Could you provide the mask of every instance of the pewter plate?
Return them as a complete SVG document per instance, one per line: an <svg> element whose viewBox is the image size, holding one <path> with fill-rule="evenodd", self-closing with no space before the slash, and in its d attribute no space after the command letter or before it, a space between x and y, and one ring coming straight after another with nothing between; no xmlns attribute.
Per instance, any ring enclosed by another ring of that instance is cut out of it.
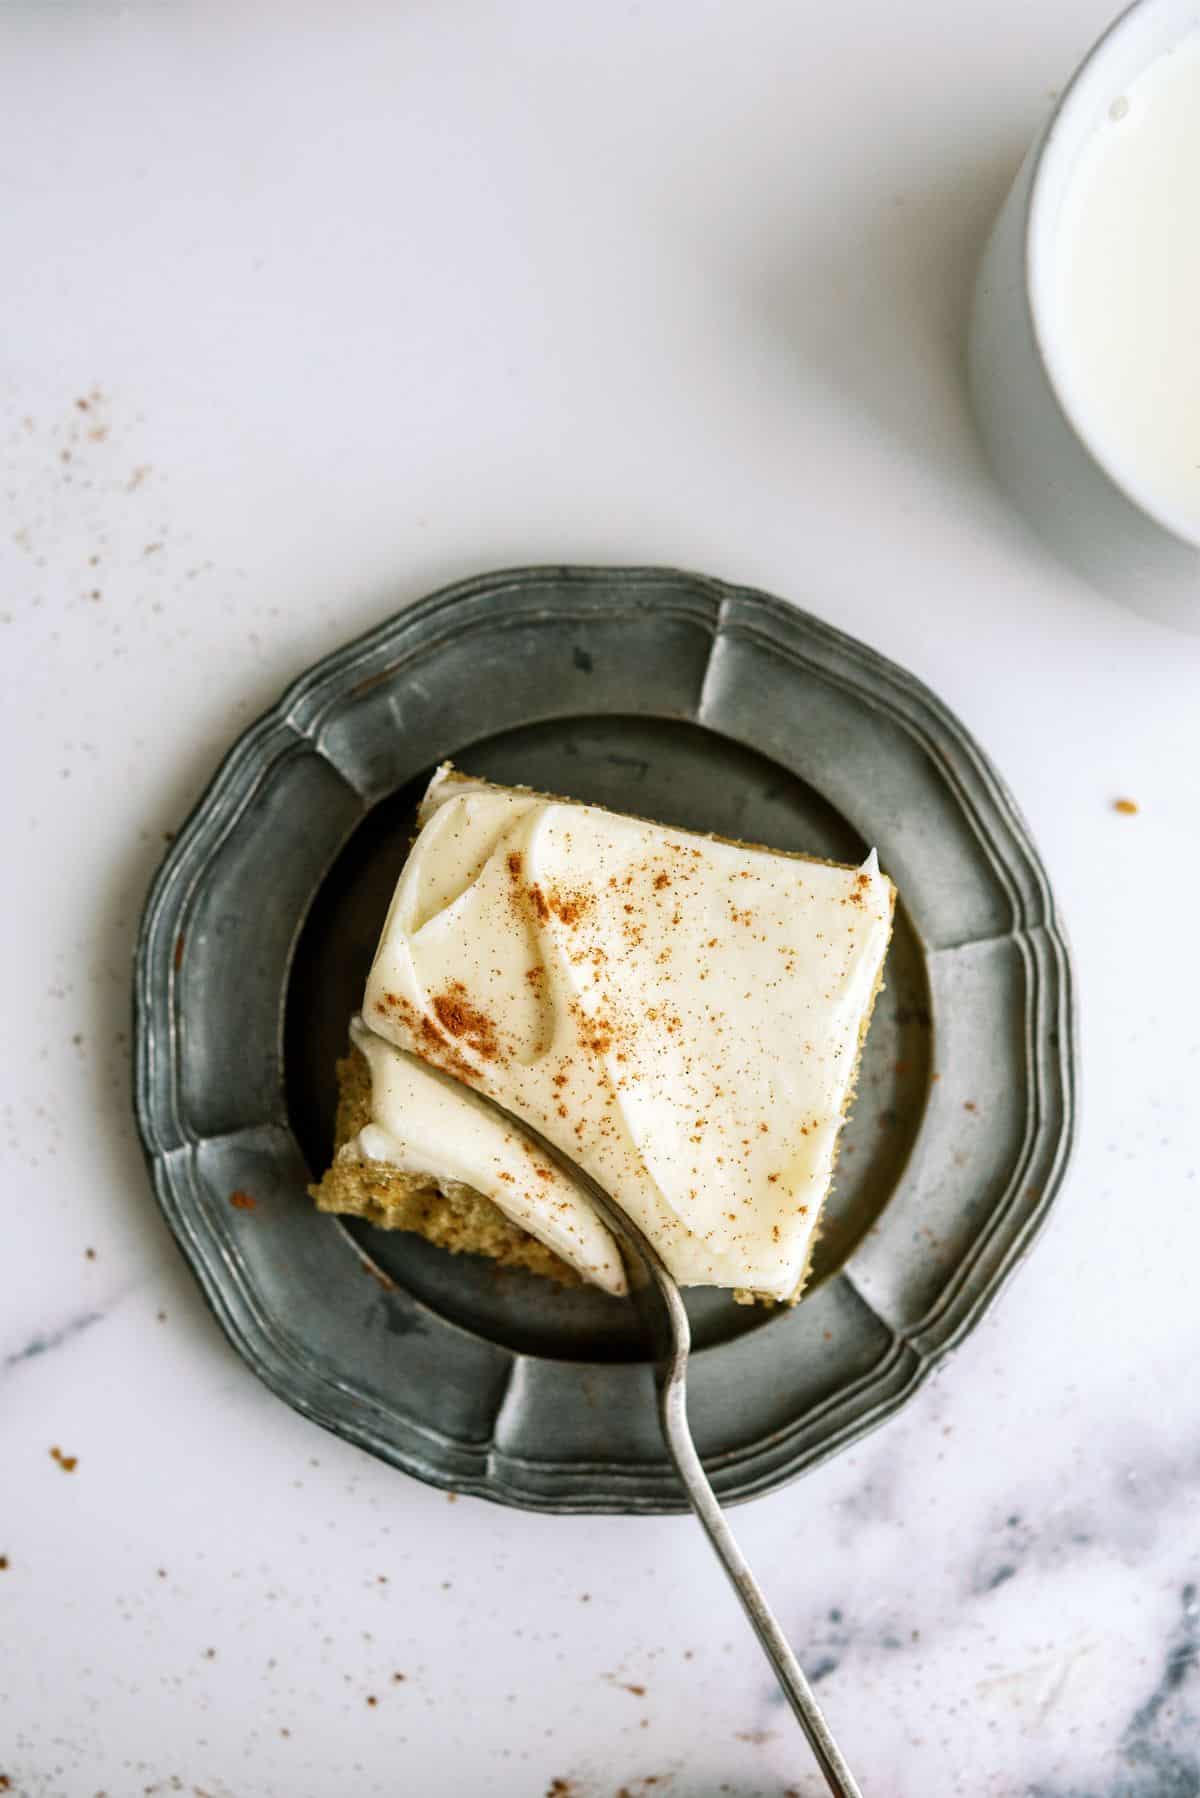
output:
<svg viewBox="0 0 1200 1798"><path fill-rule="evenodd" d="M304 1189L330 1153L335 1069L428 771L448 757L469 771L716 833L853 862L874 843L903 900L810 1289L796 1309L741 1308L718 1292L689 1295L695 1340L689 1407L696 1441L722 1501L771 1491L890 1416L981 1316L1042 1222L1064 1171L1073 1128L1074 1048L1070 965L1044 869L1004 785L963 728L918 681L853 640L770 596L670 570L544 568L489 575L431 596L318 664L237 742L166 858L145 906L136 964L136 1111L156 1196L223 1329L263 1381L305 1415L430 1483L537 1510L656 1513L684 1509L658 1434L649 1372L629 1305L316 1213Z"/></svg>

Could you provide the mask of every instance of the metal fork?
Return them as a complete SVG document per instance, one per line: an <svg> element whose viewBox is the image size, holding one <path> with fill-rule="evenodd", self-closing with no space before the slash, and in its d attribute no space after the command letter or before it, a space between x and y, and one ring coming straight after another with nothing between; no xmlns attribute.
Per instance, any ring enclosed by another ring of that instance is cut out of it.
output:
<svg viewBox="0 0 1200 1798"><path fill-rule="evenodd" d="M863 1798L862 1792L838 1747L800 1665L739 1548L712 1489L691 1436L686 1409L686 1376L691 1342L689 1321L677 1284L651 1242L611 1195L569 1156L538 1131L484 1093L478 1093L582 1188L619 1245L633 1299L653 1345L658 1415L666 1444L690 1503L735 1590L809 1744L829 1788L839 1798Z"/></svg>

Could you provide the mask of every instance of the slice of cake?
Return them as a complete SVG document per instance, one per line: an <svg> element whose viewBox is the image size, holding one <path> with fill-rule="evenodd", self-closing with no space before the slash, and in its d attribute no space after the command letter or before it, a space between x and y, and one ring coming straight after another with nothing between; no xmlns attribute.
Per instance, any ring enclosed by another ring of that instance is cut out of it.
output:
<svg viewBox="0 0 1200 1798"><path fill-rule="evenodd" d="M802 1286L890 936L895 891L873 856L856 869L676 830L588 806L490 785L442 768L424 796L416 838L392 899L343 1072L339 1144L332 1168L315 1190L318 1203L560 1277L569 1270L614 1292L623 1288L619 1254L580 1191L468 1090L476 1086L560 1145L635 1217L679 1280L788 1301Z"/></svg>

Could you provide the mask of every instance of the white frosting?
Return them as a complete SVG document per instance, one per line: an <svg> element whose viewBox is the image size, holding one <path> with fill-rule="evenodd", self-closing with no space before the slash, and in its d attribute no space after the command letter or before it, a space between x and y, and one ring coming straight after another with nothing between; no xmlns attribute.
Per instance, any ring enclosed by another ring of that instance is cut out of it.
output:
<svg viewBox="0 0 1200 1798"><path fill-rule="evenodd" d="M367 1058L371 1077L371 1122L340 1151L342 1156L382 1162L407 1172L435 1175L467 1184L494 1201L508 1217L577 1268L587 1279L611 1292L624 1293L627 1282L613 1238L571 1180L468 1089L369 1030L356 1018L351 1025L351 1040Z"/></svg>
<svg viewBox="0 0 1200 1798"><path fill-rule="evenodd" d="M679 1280L791 1296L802 1275L832 1168L835 1143L890 932L893 889L872 855L859 871L785 857L440 772L425 797L419 834L398 883L366 989L363 1012L373 1032L489 1093L563 1147L639 1221ZM387 1063L397 1102L378 1100L375 1121L415 1159L475 1184L515 1216L493 1173L505 1127L456 1084L436 1083L436 1116L422 1088ZM594 1279L598 1238L581 1246L574 1209L569 1242L553 1246ZM552 1202L530 1186L520 1221L547 1242Z"/></svg>

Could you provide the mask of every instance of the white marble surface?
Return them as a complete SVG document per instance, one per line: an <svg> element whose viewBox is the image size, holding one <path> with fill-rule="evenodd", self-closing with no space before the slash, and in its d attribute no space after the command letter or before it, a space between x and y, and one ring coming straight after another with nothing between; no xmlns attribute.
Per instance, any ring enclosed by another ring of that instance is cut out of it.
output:
<svg viewBox="0 0 1200 1798"><path fill-rule="evenodd" d="M152 1205L128 1113L129 960L137 911L158 855L234 733L315 657L431 586L485 567L536 560L671 561L792 596L915 669L958 711L1007 773L1045 854L1074 940L1082 1002L1083 1130L1072 1174L1049 1228L989 1319L897 1420L799 1485L741 1510L738 1524L873 1798L1180 1798L1200 1792L1200 1480L1197 879L1200 875L1200 647L1099 599L1025 534L980 466L963 400L962 339L971 272L987 225L1048 97L1107 16L1107 0L726 5L386 4L9 4L0 20L3 530L0 624L6 812L0 1496L0 1774L21 1798L181 1792L216 1798L329 1798L432 1791L512 1798L817 1793L818 1782L696 1530L687 1520L542 1519L436 1494L311 1428L256 1383L211 1322Z"/></svg>

